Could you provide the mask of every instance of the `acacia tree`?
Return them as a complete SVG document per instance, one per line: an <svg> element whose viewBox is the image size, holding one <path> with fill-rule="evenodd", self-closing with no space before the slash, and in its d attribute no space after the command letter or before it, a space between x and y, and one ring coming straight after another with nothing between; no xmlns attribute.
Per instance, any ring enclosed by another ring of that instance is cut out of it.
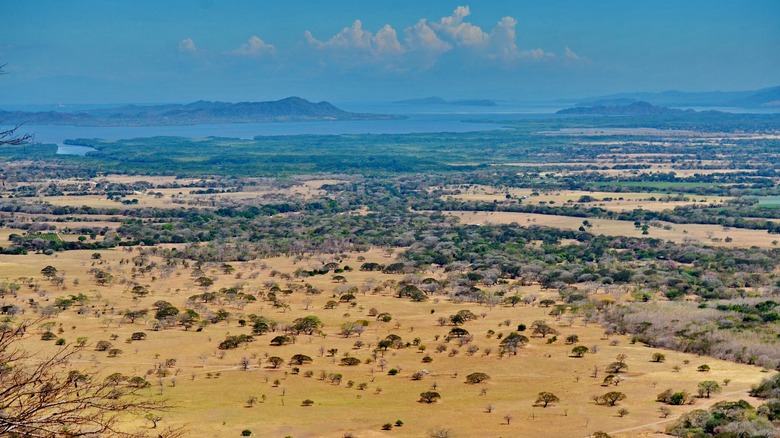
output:
<svg viewBox="0 0 780 438"><path fill-rule="evenodd" d="M139 387L112 379L102 379L96 374L75 369L70 364L70 360L83 349L77 346L67 346L48 356L26 352L19 344L29 327L38 323L27 321L15 327L7 325L0 327L0 436L36 437L51 438L63 436L74 437L107 435L121 437L136 437L147 436L142 432L128 432L123 420L133 417L143 417L151 412L160 412L168 409L164 400L152 400L139 394ZM184 430L167 428L154 434L168 438L183 436Z"/></svg>
<svg viewBox="0 0 780 438"><path fill-rule="evenodd" d="M716 393L720 393L721 389L720 385L715 381L711 380L706 380L708 381L703 381L698 384L698 392L700 397L710 398L711 394Z"/></svg>
<svg viewBox="0 0 780 438"><path fill-rule="evenodd" d="M550 404L559 402L561 400L557 396L552 393L548 392L539 392L535 405L545 408Z"/></svg>

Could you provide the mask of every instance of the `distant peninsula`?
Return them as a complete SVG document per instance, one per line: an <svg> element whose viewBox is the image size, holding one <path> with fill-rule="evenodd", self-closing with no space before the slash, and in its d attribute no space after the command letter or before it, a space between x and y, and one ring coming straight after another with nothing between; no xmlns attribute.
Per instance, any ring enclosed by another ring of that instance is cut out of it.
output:
<svg viewBox="0 0 780 438"><path fill-rule="evenodd" d="M775 108L780 107L780 85L756 90L736 91L725 92L721 91L697 92L666 91L657 93L645 92L622 93L580 100L577 106L612 105L618 105L641 101L648 102L654 105L673 107L732 107L755 108Z"/></svg>
<svg viewBox="0 0 780 438"><path fill-rule="evenodd" d="M48 111L44 112L0 111L0 118L4 123L40 125L105 126L149 126L236 123L286 122L305 121L335 121L384 120L400 118L398 116L347 112L327 102L314 103L299 97L291 97L275 101L229 103L225 102L200 101L188 104L138 105L129 105L112 108L93 109L76 112Z"/></svg>
<svg viewBox="0 0 780 438"><path fill-rule="evenodd" d="M684 115L699 114L702 113L691 109L684 110L658 106L649 103L644 101L636 101L627 104L584 106L580 106L564 109L556 112L556 114L571 115ZM717 111L706 111L703 113L717 113Z"/></svg>
<svg viewBox="0 0 780 438"><path fill-rule="evenodd" d="M497 106L497 103L491 100L486 99L458 100L446 100L440 97L433 96L424 98L409 99L397 101L394 103L410 105L441 105L464 106L483 106L488 107Z"/></svg>

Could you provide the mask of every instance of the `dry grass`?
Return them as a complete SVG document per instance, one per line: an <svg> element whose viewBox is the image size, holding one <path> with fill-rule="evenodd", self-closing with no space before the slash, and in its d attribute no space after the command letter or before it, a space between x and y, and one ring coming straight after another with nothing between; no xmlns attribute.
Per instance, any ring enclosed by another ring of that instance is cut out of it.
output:
<svg viewBox="0 0 780 438"><path fill-rule="evenodd" d="M647 236L642 236L642 231L636 228L631 221L625 221L590 218L583 219L575 217L526 213L498 212L447 212L445 213L459 218L463 223L472 224L507 224L516 223L523 226L540 225L566 229L577 229L582 225L583 220L587 220L594 226L587 231L597 235L643 237L659 238L680 243L697 242L715 246L748 248L754 246L762 248L771 248L775 247L769 235L763 230L755 230L732 228L726 231L723 227L715 225L693 224L676 224L660 222L660 224L671 227L671 229L651 227ZM725 242L726 237L732 237L732 242Z"/></svg>
<svg viewBox="0 0 780 438"><path fill-rule="evenodd" d="M21 257L0 256L0 280L22 277L39 277L43 296L25 287L16 299L5 297L5 301L27 308L26 317L33 317L25 303L30 298L51 303L58 296L79 292L90 296L93 315L80 316L70 309L52 320L64 331L59 335L71 342L78 336L88 336L91 343L117 335L114 345L125 352L117 358L107 358L105 353L85 351L79 359L79 365L106 373L119 372L140 376L168 357L178 360L170 376L160 379L149 375L151 397L167 396L178 409L164 416L163 424L188 424L192 437L237 436L246 427L257 436L342 437L347 430L360 437L387 436L421 437L434 427L448 427L459 436L584 436L597 430L619 430L654 422L658 417L655 395L668 387L693 391L698 380L732 378L728 391L744 390L763 376L758 368L668 351L666 363L650 363L654 349L632 344L624 337L605 339L599 326L585 326L578 318L555 321L544 307L485 307L474 304L456 304L443 299L419 303L392 297L390 292L358 294L356 305L340 304L335 310L322 309L337 285L327 276L310 277L307 281L324 289L324 294L309 297L297 292L285 298L291 308L283 313L263 301L239 309L224 305L233 315L228 321L208 326L201 332L172 329L152 332L151 321L122 324L119 314L123 309L147 307L161 298L183 309L186 298L203 290L194 285L187 270L180 269L169 277L152 281L151 274L134 279L150 286L153 294L134 302L123 285L96 286L86 272L92 265L111 270L117 279L131 276L130 265L118 265L118 260L135 255L122 250L103 251L103 263L90 260L91 251L76 251L53 257L33 254ZM280 347L268 346L273 335L261 336L244 348L226 351L223 358L216 346L228 334L250 333L236 323L242 314L257 313L286 323L305 315L317 315L323 320L325 336L299 336L296 343ZM558 343L546 344L546 339L536 338L516 356L499 358L497 335L487 338L488 329L504 334L540 318L548 320L561 332ZM260 274L253 280L240 280L220 274L214 266L206 265L206 274L219 278L212 290L242 282L246 288L262 288L272 269L288 273L300 266L315 266L328 259L297 262L286 258L265 260L267 269L254 262L234 264L246 279L252 271ZM466 308L483 317L464 325L481 351L470 357L454 340L444 345L460 350L455 357L433 351L451 326L439 326L436 320ZM379 363L364 363L373 355L369 347L352 348L357 339L373 346L391 332L409 342L418 337L427 348L424 354L414 346L385 352L387 367L401 370L396 377L380 371ZM589 377L597 365L601 370L619 354L628 355L629 372L618 388L601 386L603 370L597 378ZM593 405L590 396L616 389L629 395L622 404L632 412L625 418L616 417L616 409ZM287 364L276 370L264 367L266 355L288 359L299 352L315 359L296 375ZM68 290L59 290L40 279L40 269L50 263L66 274ZM599 352L579 359L568 356L572 346L562 342L566 335L577 334L583 346L599 345ZM372 321L360 338L338 336L341 323L365 318ZM345 273L349 285L359 286L367 280L398 280L402 277L358 271ZM561 403L545 409L532 406L539 391L550 391L561 397ZM443 400L433 405L418 403L419 394L435 385ZM57 347L32 332L25 342L28 348L49 350ZM493 378L485 385L464 384L467 373L486 372ZM394 315L390 323L377 322L366 314L371 307ZM394 259L380 250L362 254L369 261L386 263ZM337 361L347 352L365 362L355 367L340 366ZM317 379L321 372L344 374L340 386ZM132 332L146 330L149 340L124 343ZM381 425L401 419L405 425L383 433ZM243 356L251 357L251 369L242 372L237 365ZM424 369L431 373L418 382L409 378L413 372ZM338 348L335 359L320 354L320 348ZM706 376L696 371L697 366L706 362L713 368ZM253 407L245 407L250 396L266 399ZM541 293L537 287L521 288L521 293ZM342 263L357 267L360 263L353 256ZM433 363L420 363L425 353L434 358ZM674 407L675 415L695 407ZM300 406L304 399L314 400L314 406ZM504 424L505 414L514 417L509 425ZM80 286L71 285L74 278L80 278ZM313 377L302 376L308 370L315 372ZM368 384L365 390L355 389L361 383ZM488 346L493 350L489 356L483 355ZM94 314L97 309L105 313L98 318ZM680 372L671 371L676 364L682 368ZM349 380L355 381L353 388L346 388ZM488 405L493 405L493 413L485 412ZM307 298L313 300L305 311Z"/></svg>
<svg viewBox="0 0 780 438"><path fill-rule="evenodd" d="M532 196L533 190L512 188L499 190L493 187L476 185L466 189L462 189L462 193L442 196L446 198L452 198L466 201L507 202L506 195L510 194L513 198L524 198L523 203L543 203L547 204L551 202L555 205L561 205L571 202L576 202L583 196L590 196L597 200L583 205L587 206L595 206L614 211L628 211L640 208L652 211L661 211L679 206L690 205L696 203L721 203L731 199L730 197L716 196L688 195L689 201L658 201L665 196L655 193L617 192L568 190L545 192L541 192L536 196ZM605 198L612 199L605 202Z"/></svg>

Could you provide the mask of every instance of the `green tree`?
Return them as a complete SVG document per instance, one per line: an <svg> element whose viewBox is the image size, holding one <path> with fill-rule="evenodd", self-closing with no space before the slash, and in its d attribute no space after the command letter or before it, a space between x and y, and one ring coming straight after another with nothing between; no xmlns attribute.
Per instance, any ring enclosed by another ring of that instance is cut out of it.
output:
<svg viewBox="0 0 780 438"><path fill-rule="evenodd" d="M596 398L597 403L602 404L609 406L614 406L620 401L624 400L627 397L624 393L616 391L611 391Z"/></svg>
<svg viewBox="0 0 780 438"><path fill-rule="evenodd" d="M50 265L49 265L45 267L40 271L45 278L50 279L56 276L58 272L58 270L54 267Z"/></svg>
<svg viewBox="0 0 780 438"><path fill-rule="evenodd" d="M484 382L490 379L490 377L488 374L480 372L470 373L466 378L466 383L472 384L476 384Z"/></svg>
<svg viewBox="0 0 780 438"><path fill-rule="evenodd" d="M708 381L703 381L698 384L698 394L702 397L710 398L711 394L717 393L721 392L721 387L716 381L710 380L706 380Z"/></svg>
<svg viewBox="0 0 780 438"><path fill-rule="evenodd" d="M425 403L433 403L437 401L441 398L441 396L438 392L434 391L427 391L420 394L420 398L419 401Z"/></svg>
<svg viewBox="0 0 780 438"><path fill-rule="evenodd" d="M548 392L540 392L535 402L535 405L545 408L550 404L559 402L561 400L557 396L552 393Z"/></svg>
<svg viewBox="0 0 780 438"><path fill-rule="evenodd" d="M284 363L284 361L281 357L273 356L272 356L267 359L267 361L272 367L272 368L276 369Z"/></svg>
<svg viewBox="0 0 780 438"><path fill-rule="evenodd" d="M572 350L572 355L579 358L583 357L589 350L589 348L585 346L581 345L577 346L575 346Z"/></svg>

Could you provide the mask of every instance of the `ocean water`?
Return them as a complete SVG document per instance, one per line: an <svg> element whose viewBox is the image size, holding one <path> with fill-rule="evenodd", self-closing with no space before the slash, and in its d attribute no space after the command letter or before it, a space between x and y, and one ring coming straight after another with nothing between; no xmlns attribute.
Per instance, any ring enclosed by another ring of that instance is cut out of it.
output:
<svg viewBox="0 0 780 438"><path fill-rule="evenodd" d="M468 132L503 129L501 122L527 118L547 117L566 105L501 104L491 107L458 106L450 105L408 105L389 103L336 102L337 106L351 112L400 115L404 117L394 120L292 122L243 123L229 124L208 124L173 126L90 127L46 125L24 125L22 130L27 133L34 133L36 143L59 145L58 154L83 155L91 149L63 144L65 140L82 138L111 140L163 136L175 136L199 138L210 137L219 137L248 139L257 136L368 134L389 134L455 132ZM484 123L488 120L495 123Z"/></svg>

